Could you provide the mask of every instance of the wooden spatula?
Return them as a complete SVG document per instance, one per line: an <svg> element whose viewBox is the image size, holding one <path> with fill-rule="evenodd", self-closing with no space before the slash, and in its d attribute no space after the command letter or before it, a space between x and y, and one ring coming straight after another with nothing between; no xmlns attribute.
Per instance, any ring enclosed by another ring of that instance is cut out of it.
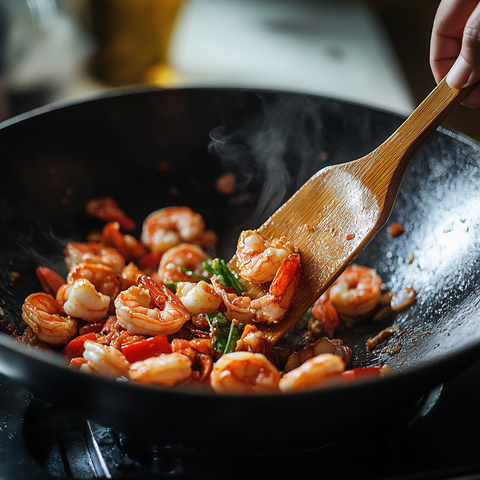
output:
<svg viewBox="0 0 480 480"><path fill-rule="evenodd" d="M257 230L268 239L283 236L299 248L305 283L298 289L287 315L278 324L258 325L271 345L275 344L319 297L366 246L386 222L390 213L404 173L415 152L453 109L467 96L474 86L459 90L450 88L444 78L429 95L388 139L368 155L350 162L324 168L311 178ZM265 293L264 287L248 284L248 292L257 298Z"/></svg>

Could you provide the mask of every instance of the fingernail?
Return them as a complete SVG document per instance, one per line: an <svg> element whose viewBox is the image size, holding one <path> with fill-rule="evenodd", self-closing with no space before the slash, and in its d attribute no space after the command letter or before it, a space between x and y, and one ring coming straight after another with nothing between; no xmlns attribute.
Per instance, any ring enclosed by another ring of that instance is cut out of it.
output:
<svg viewBox="0 0 480 480"><path fill-rule="evenodd" d="M470 65L464 60L462 56L459 56L452 67L448 73L446 80L448 84L451 88L459 89L468 86L468 82L472 73L472 69Z"/></svg>

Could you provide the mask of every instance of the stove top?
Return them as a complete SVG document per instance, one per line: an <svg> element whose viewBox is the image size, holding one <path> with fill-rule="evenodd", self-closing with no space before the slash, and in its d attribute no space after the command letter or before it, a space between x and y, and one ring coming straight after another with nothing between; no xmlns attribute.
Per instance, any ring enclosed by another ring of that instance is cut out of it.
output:
<svg viewBox="0 0 480 480"><path fill-rule="evenodd" d="M345 440L341 445L336 442L306 451L267 455L245 455L238 451L220 457L211 452L197 451L175 445L143 445L123 435L65 412L37 398L5 377L0 376L0 451L2 470L1 479L112 478L158 479L169 478L260 478L268 474L270 478L304 478L315 470L320 476L340 478L425 479L463 479L480 478L479 438L473 434L479 431L480 423L478 408L480 397L480 387L477 380L480 373L480 361L458 377L440 386L422 399L405 419L393 427L380 424L373 417L371 432L345 432Z"/></svg>
<svg viewBox="0 0 480 480"><path fill-rule="evenodd" d="M334 442L306 451L295 451L279 454L246 455L237 451L219 456L212 452L187 448L177 445L145 445L124 435L65 412L37 398L4 376L0 376L0 478L6 480L32 478L39 480L81 478L155 479L252 478L308 478L314 473L317 478L360 478L397 480L430 479L466 479L480 478L480 439L477 433L480 429L480 416L477 409L480 404L480 360L462 374L438 387L419 401L404 418L394 425L384 425L373 418L369 432L345 431L343 443Z"/></svg>

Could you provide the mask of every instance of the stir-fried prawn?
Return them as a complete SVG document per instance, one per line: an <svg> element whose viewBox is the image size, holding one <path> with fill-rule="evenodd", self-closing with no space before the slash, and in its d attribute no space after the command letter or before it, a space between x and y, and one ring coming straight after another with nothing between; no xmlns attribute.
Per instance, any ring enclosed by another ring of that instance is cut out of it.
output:
<svg viewBox="0 0 480 480"><path fill-rule="evenodd" d="M345 363L341 357L330 353L324 353L309 359L300 366L286 373L279 381L279 388L284 393L288 393L322 387L327 382L340 378L341 373L345 370Z"/></svg>
<svg viewBox="0 0 480 480"><path fill-rule="evenodd" d="M76 319L63 315L60 307L53 296L44 292L40 292L29 295L24 302L22 306L22 317L24 321L41 341L51 344L58 345L66 344L77 333L77 323Z"/></svg>
<svg viewBox="0 0 480 480"><path fill-rule="evenodd" d="M212 387L215 392L221 394L251 394L274 393L278 392L278 387L280 375L276 367L261 353L243 352L234 352L223 355L213 366L210 381Z"/></svg>
<svg viewBox="0 0 480 480"><path fill-rule="evenodd" d="M130 334L151 335L165 334L169 335L175 333L181 329L184 323L190 319L190 315L179 299L165 286L157 283L145 275L139 275L137 280L138 286L133 286L119 294L114 301L118 321Z"/></svg>
<svg viewBox="0 0 480 480"><path fill-rule="evenodd" d="M190 359L186 356L178 352L174 352L169 354L163 354L140 361L134 363L130 366L129 375L131 379L137 382L170 386L185 381L190 378L192 372Z"/></svg>
<svg viewBox="0 0 480 480"><path fill-rule="evenodd" d="M180 282L177 285L176 294L191 315L197 315L200 313L206 313L218 310L222 303L222 297L216 291L213 286L202 280L198 283Z"/></svg>
<svg viewBox="0 0 480 480"><path fill-rule="evenodd" d="M68 284L72 284L81 279L85 279L92 283L97 291L114 299L121 289L120 275L107 265L99 264L81 263L71 268L67 276L66 283Z"/></svg>
<svg viewBox="0 0 480 480"><path fill-rule="evenodd" d="M43 291L51 295L55 296L57 291L61 285L65 284L65 279L60 275L53 270L46 267L40 266L36 268L36 273L39 280L42 286Z"/></svg>
<svg viewBox="0 0 480 480"><path fill-rule="evenodd" d="M130 365L123 354L116 348L109 346L102 345L94 341L86 340L84 343L84 349L83 358L87 360L87 363L80 369L98 373L114 378L123 377L127 377Z"/></svg>
<svg viewBox="0 0 480 480"><path fill-rule="evenodd" d="M128 217L123 211L115 200L110 197L102 197L104 198L91 199L86 205L86 210L87 214L93 217L106 222L110 222L117 221L121 226L123 231L129 232L135 230L135 222Z"/></svg>
<svg viewBox="0 0 480 480"><path fill-rule="evenodd" d="M353 264L346 269L331 286L329 290L330 299L338 313L353 317L367 314L377 306L381 296L381 291L382 281L374 269L369 268L355 264Z"/></svg>
<svg viewBox="0 0 480 480"><path fill-rule="evenodd" d="M328 289L314 304L311 311L314 318L314 320L309 323L309 330L318 338L318 333L323 334L330 338L334 337L335 330L339 327L340 323L338 313L333 303L330 298L330 292Z"/></svg>
<svg viewBox="0 0 480 480"><path fill-rule="evenodd" d="M256 231L249 230L241 232L238 242L236 253L236 262L240 275L253 283L258 284L265 283L272 280L275 276L283 260L292 254L296 253L296 248L288 242L284 237L268 240Z"/></svg>
<svg viewBox="0 0 480 480"><path fill-rule="evenodd" d="M210 256L206 254L202 248L194 244L182 243L167 250L163 255L161 259L158 271L159 278L164 282L192 282L196 281L194 277L185 273L182 269L187 269L198 275L208 277L208 274L203 267L203 262L210 259Z"/></svg>
<svg viewBox="0 0 480 480"><path fill-rule="evenodd" d="M215 278L212 278L212 283L216 291L221 295L226 308L225 316L231 321L235 319L241 322L246 323L257 322L276 323L281 320L286 313L291 304L301 273L300 256L295 253L283 259L270 286L267 294L257 299L252 300L247 296L240 296L226 291Z"/></svg>
<svg viewBox="0 0 480 480"><path fill-rule="evenodd" d="M64 250L66 266L70 269L77 264L86 263L94 263L106 265L110 267L116 272L120 272L125 265L125 260L121 254L115 249L96 242L69 242Z"/></svg>
<svg viewBox="0 0 480 480"><path fill-rule="evenodd" d="M88 279L82 278L73 283L64 285L58 290L56 300L63 308L63 310L66 314L76 318L80 318L88 322L94 322L107 316L110 304L110 297L101 293L96 290L94 285Z"/></svg>
<svg viewBox="0 0 480 480"><path fill-rule="evenodd" d="M144 221L142 228L141 241L153 251L159 253L164 253L170 248L182 242L191 242L198 237L204 232L205 226L204 220L200 214L193 212L189 207L167 207L155 211L148 215Z"/></svg>
<svg viewBox="0 0 480 480"><path fill-rule="evenodd" d="M101 238L101 242L106 246L115 248L124 258L126 262L134 261L137 260L148 253L148 250L146 246L131 235L127 234L122 234L120 231L121 226L119 222L109 222L103 227Z"/></svg>

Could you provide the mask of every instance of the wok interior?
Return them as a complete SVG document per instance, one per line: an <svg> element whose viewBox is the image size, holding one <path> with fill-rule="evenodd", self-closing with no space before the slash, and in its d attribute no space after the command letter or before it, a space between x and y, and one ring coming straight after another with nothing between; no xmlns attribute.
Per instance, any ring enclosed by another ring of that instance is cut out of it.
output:
<svg viewBox="0 0 480 480"><path fill-rule="evenodd" d="M382 142L403 120L396 115L340 101L294 93L213 89L145 90L129 91L68 106L4 123L0 131L0 145L3 171L0 181L0 243L1 249L0 268L8 295L3 307L6 317L21 326L21 305L28 294L40 290L34 267L44 265L66 274L62 253L66 241L84 241L89 231L100 226L85 216L84 205L92 198L111 195L137 224L137 239L144 217L155 209L172 205L187 205L203 215L207 228L217 231L220 240L214 254L229 260L241 229L257 227L308 178L324 166L361 157ZM354 367L388 363L395 372L408 372L425 365L445 365L445 359L476 355L480 341L478 302L480 188L479 163L480 151L478 144L444 130L436 132L417 154L407 171L388 225L396 220L405 226L405 234L393 239L384 228L356 261L376 269L388 290L395 291L411 283L418 296L414 305L387 321L371 326L359 325L353 332L342 335L355 351ZM394 322L402 328L385 346L370 353L365 350L365 339ZM238 181L232 195L218 193L215 186L219 175L233 171ZM17 271L21 278L10 286L10 271ZM332 393L321 392L310 394L327 400ZM12 374L2 356L2 373ZM155 395L178 395L148 388ZM28 374L18 376L28 384Z"/></svg>

